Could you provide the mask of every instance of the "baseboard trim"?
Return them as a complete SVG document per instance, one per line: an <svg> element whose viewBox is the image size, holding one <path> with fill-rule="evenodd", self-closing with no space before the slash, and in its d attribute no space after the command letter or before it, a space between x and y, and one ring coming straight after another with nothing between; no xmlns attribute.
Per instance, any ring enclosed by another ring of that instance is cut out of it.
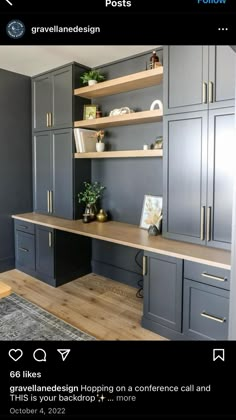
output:
<svg viewBox="0 0 236 420"><path fill-rule="evenodd" d="M181 333L174 330L172 330L153 321L143 316L142 319L141 323L142 327L147 329L164 337L165 338L172 340L187 341L192 341L190 338Z"/></svg>

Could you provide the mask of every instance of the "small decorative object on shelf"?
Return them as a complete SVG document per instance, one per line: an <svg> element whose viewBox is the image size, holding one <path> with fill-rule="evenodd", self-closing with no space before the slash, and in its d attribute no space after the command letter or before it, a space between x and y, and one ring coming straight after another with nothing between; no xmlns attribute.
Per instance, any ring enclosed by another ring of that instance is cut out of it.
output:
<svg viewBox="0 0 236 420"><path fill-rule="evenodd" d="M96 118L101 118L102 116L102 111L98 109L97 108L96 114Z"/></svg>
<svg viewBox="0 0 236 420"><path fill-rule="evenodd" d="M154 110L156 107L157 105L158 107L162 112L163 110L163 106L162 101L158 100L154 100L151 105L150 108L150 110Z"/></svg>
<svg viewBox="0 0 236 420"><path fill-rule="evenodd" d="M85 120L94 119L96 118L97 106L98 105L94 105L90 104L91 105L84 105L84 109L83 118Z"/></svg>
<svg viewBox="0 0 236 420"><path fill-rule="evenodd" d="M99 212L96 216L97 221L102 223L107 221L108 220L108 216L106 212L102 209L101 208Z"/></svg>
<svg viewBox="0 0 236 420"><path fill-rule="evenodd" d="M85 218L85 215L89 220L84 222L86 223L91 220L94 220L96 216L97 212L97 204L98 200L102 197L105 187L103 186L98 182L94 182L92 183L88 182L84 182L84 191L80 192L78 195L78 199L79 203L85 203L86 206L85 209L83 217Z"/></svg>
<svg viewBox="0 0 236 420"><path fill-rule="evenodd" d="M104 130L100 130L96 132L97 139L96 146L96 151L99 152L103 152L105 150L105 146L104 142L102 142L103 139L105 134Z"/></svg>
<svg viewBox="0 0 236 420"><path fill-rule="evenodd" d="M80 78L84 84L88 83L88 85L93 85L104 80L105 78L100 72L99 70L91 70L89 71L84 73Z"/></svg>
<svg viewBox="0 0 236 420"><path fill-rule="evenodd" d="M163 147L163 138L164 137L161 136L157 137L153 145L153 149L162 149Z"/></svg>
<svg viewBox="0 0 236 420"><path fill-rule="evenodd" d="M159 59L159 57L157 55L155 50L154 50L151 57L150 58L150 63L149 68L152 69L156 68L156 67L160 66Z"/></svg>
<svg viewBox="0 0 236 420"><path fill-rule="evenodd" d="M146 144L143 145L143 150L148 150L149 148L150 147Z"/></svg>
<svg viewBox="0 0 236 420"><path fill-rule="evenodd" d="M114 110L110 111L109 116L115 116L127 114L135 112L134 111L128 107L121 107L123 108L119 108L113 109Z"/></svg>

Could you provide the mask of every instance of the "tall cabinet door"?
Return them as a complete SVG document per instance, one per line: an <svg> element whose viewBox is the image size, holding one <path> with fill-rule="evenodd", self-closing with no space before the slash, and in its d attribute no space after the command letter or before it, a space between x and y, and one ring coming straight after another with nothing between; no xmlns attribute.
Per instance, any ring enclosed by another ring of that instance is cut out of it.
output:
<svg viewBox="0 0 236 420"><path fill-rule="evenodd" d="M73 126L72 117L72 99L73 95L72 86L72 68L73 67L69 66L53 72L52 75L53 97L53 115L52 128L56 129Z"/></svg>
<svg viewBox="0 0 236 420"><path fill-rule="evenodd" d="M51 136L50 132L39 132L34 135L33 140L34 166L33 170L34 172L34 211L44 213L49 213L49 193L52 189L51 174Z"/></svg>
<svg viewBox="0 0 236 420"><path fill-rule="evenodd" d="M51 73L41 76L37 77L32 80L32 90L33 112L33 130L45 130L50 129L49 113L52 112L52 90Z"/></svg>
<svg viewBox="0 0 236 420"><path fill-rule="evenodd" d="M236 141L234 108L226 108L209 112L209 141L208 176L208 221L207 225L208 233L207 237L209 245L224 248L230 249L232 222L233 173L235 168L235 143Z"/></svg>
<svg viewBox="0 0 236 420"><path fill-rule="evenodd" d="M168 238L186 241L199 244L205 244L204 228L205 218L206 196L207 156L207 111L204 111L164 117L164 145L163 156L164 170L163 235Z"/></svg>
<svg viewBox="0 0 236 420"><path fill-rule="evenodd" d="M235 96L236 63L235 62L235 53L230 46L226 45L227 46L209 46L209 89L213 89L209 93L209 109L224 107L234 106Z"/></svg>
<svg viewBox="0 0 236 420"><path fill-rule="evenodd" d="M72 219L73 217L73 152L72 129L66 129L64 130L57 130L52 132L52 154L53 158L52 163L53 193L53 214L56 216Z"/></svg>
<svg viewBox="0 0 236 420"><path fill-rule="evenodd" d="M164 49L164 98L165 114L170 114L207 109L207 92L208 70L208 46L166 46Z"/></svg>

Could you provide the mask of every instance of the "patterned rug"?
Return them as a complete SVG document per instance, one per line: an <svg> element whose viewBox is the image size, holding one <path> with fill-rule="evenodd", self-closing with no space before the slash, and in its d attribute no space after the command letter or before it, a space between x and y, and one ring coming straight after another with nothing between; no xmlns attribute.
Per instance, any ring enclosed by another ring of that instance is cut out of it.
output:
<svg viewBox="0 0 236 420"><path fill-rule="evenodd" d="M4 298L0 299L0 341L39 341L43 340L54 341L65 341L96 340L95 338L83 332L46 311L14 293Z"/></svg>

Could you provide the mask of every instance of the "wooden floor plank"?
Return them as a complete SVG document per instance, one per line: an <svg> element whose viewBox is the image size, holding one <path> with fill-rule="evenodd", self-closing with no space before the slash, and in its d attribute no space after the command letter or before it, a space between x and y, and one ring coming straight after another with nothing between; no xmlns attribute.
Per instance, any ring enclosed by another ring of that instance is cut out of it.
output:
<svg viewBox="0 0 236 420"><path fill-rule="evenodd" d="M165 340L164 338L141 327L141 321L143 306L143 300L135 296L137 289L92 273L57 288L52 287L28 275L17 270L12 270L4 273L0 273L0 280L12 288L12 291L20 295L67 322L100 340Z"/></svg>

